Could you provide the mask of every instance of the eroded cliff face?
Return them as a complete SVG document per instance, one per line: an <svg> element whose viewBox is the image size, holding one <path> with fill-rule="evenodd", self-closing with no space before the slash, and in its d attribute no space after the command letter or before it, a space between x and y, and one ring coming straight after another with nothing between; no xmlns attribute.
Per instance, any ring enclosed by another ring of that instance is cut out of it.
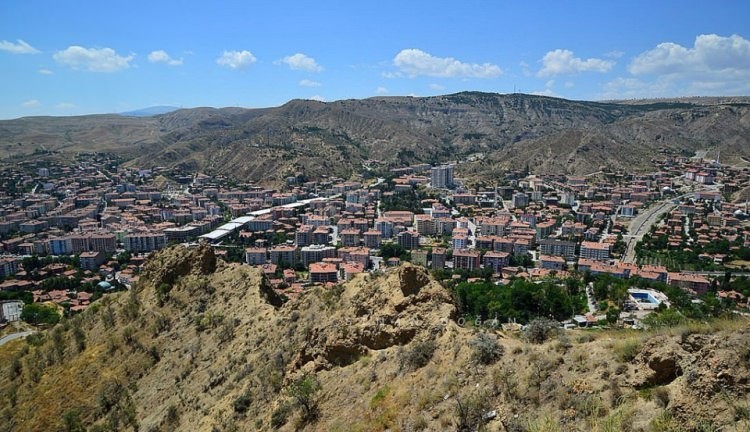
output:
<svg viewBox="0 0 750 432"><path fill-rule="evenodd" d="M158 253L149 262L136 289L110 298L50 330L39 343L16 342L2 347L0 390L8 397L2 405L0 431L65 430L79 424L91 430L403 430L559 430L563 431L742 430L748 426L750 339L746 321L733 321L650 334L572 331L540 345L526 343L514 332L464 326L449 292L420 267L405 265L379 275L364 274L341 286L310 288L297 299L284 303L266 283L260 271L246 266L217 262L210 247L174 247ZM299 382L310 381L309 413L299 398ZM490 345L490 356L476 355Z"/></svg>
<svg viewBox="0 0 750 432"><path fill-rule="evenodd" d="M723 162L745 164L741 158L750 156L745 137L750 136L750 104L746 98L605 103L567 100L534 95L464 92L455 94L422 98L387 97L329 102L294 100L279 107L262 109L202 108L180 110L156 117L89 116L54 118L25 118L0 122L0 156L29 157L40 147L64 154L97 151L113 153L137 167L164 166L231 176L270 184L302 170L311 179L333 174L345 177L361 171L362 162L373 158L395 167L422 162L433 163L462 160L481 152L484 157L479 163L459 167L461 175L489 181L498 171L528 166L534 173L587 174L603 166L628 171L653 169L649 161L663 150L688 156L699 150L721 151Z"/></svg>

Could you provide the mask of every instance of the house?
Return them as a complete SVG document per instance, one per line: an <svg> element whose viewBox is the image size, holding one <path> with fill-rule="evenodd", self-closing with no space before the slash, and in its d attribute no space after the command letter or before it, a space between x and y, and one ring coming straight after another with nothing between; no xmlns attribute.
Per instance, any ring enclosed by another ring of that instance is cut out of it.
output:
<svg viewBox="0 0 750 432"><path fill-rule="evenodd" d="M247 248L245 254L245 260L247 264L252 265L259 265L263 264L267 262L267 250L264 248L256 248Z"/></svg>
<svg viewBox="0 0 750 432"><path fill-rule="evenodd" d="M493 273L498 273L505 267L509 266L510 262L510 254L505 252L500 252L490 251L486 252L482 258L482 263L485 268L492 268Z"/></svg>
<svg viewBox="0 0 750 432"><path fill-rule="evenodd" d="M475 250L469 249L459 249L454 251L453 256L453 263L454 269L458 269L473 270L479 269L480 265L480 252Z"/></svg>
<svg viewBox="0 0 750 432"><path fill-rule="evenodd" d="M693 274L677 273L670 272L668 275L668 283L669 285L678 287L684 290L693 292L697 295L702 295L709 291L710 285L710 281L706 278L702 276Z"/></svg>
<svg viewBox="0 0 750 432"><path fill-rule="evenodd" d="M611 245L606 243L602 243L591 241L583 241L581 245L580 253L580 257L584 259L589 259L602 261L610 259L610 249Z"/></svg>
<svg viewBox="0 0 750 432"><path fill-rule="evenodd" d="M104 263L106 259L104 253L100 252L93 252L85 252L81 253L79 257L80 263L80 267L83 269L93 271L97 271L100 265Z"/></svg>
<svg viewBox="0 0 750 432"><path fill-rule="evenodd" d="M540 267L544 269L557 270L564 270L566 267L566 261L563 257L557 256L544 255L540 255L539 259L540 263Z"/></svg>

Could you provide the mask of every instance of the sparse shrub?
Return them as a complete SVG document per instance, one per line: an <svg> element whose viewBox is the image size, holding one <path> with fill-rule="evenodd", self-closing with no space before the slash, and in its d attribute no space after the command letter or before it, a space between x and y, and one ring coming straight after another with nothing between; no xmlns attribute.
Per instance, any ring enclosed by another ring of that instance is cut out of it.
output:
<svg viewBox="0 0 750 432"><path fill-rule="evenodd" d="M656 432L677 432L681 430L677 422L669 412L665 411L656 416L650 423L651 431Z"/></svg>
<svg viewBox="0 0 750 432"><path fill-rule="evenodd" d="M166 283L162 283L156 287L156 291L157 303L159 307L162 307L169 298L169 293L171 290L171 286Z"/></svg>
<svg viewBox="0 0 750 432"><path fill-rule="evenodd" d="M428 423L426 419L420 415L415 419L411 422L411 426L410 430L417 431L427 430L428 428Z"/></svg>
<svg viewBox="0 0 750 432"><path fill-rule="evenodd" d="M665 409L669 403L670 399L669 392L665 387L657 387L652 390L652 396L657 405Z"/></svg>
<svg viewBox="0 0 750 432"><path fill-rule="evenodd" d="M16 355L12 360L11 362L10 369L10 379L14 379L21 375L23 368L22 363L20 359L20 356Z"/></svg>
<svg viewBox="0 0 750 432"><path fill-rule="evenodd" d="M466 397L462 397L458 395L455 398L456 402L455 419L457 432L466 432L480 430L487 420L485 414L489 411L490 407L489 403L490 399L486 394L475 393Z"/></svg>
<svg viewBox="0 0 750 432"><path fill-rule="evenodd" d="M436 349L436 344L432 341L422 341L413 343L407 348L400 352L401 362L402 368L409 370L416 370L421 368L428 364L430 360L431 360Z"/></svg>
<svg viewBox="0 0 750 432"><path fill-rule="evenodd" d="M641 345L640 340L636 339L626 339L620 341L613 347L617 358L622 362L628 363L632 361L640 351Z"/></svg>
<svg viewBox="0 0 750 432"><path fill-rule="evenodd" d="M528 324L523 332L524 339L532 343L540 344L544 342L559 331L559 322L546 318L541 317L533 320Z"/></svg>
<svg viewBox="0 0 750 432"><path fill-rule="evenodd" d="M25 338L25 340L29 345L36 346L40 346L44 343L45 337L44 333L33 333Z"/></svg>
<svg viewBox="0 0 750 432"><path fill-rule="evenodd" d="M286 404L282 404L274 410L271 416L271 426L276 429L286 424L290 411L290 405Z"/></svg>
<svg viewBox="0 0 750 432"><path fill-rule="evenodd" d="M249 393L245 392L234 400L233 405L234 411L237 413L242 414L246 413L251 403L251 399Z"/></svg>
<svg viewBox="0 0 750 432"><path fill-rule="evenodd" d="M620 406L624 401L623 393L618 383L614 380L612 380L609 385L610 389L610 405L612 408L616 408Z"/></svg>
<svg viewBox="0 0 750 432"><path fill-rule="evenodd" d="M65 412L62 417L63 421L63 427L65 432L84 432L85 430L82 424L80 410L74 409Z"/></svg>
<svg viewBox="0 0 750 432"><path fill-rule="evenodd" d="M301 419L304 423L314 420L317 416L318 410L318 403L316 394L321 388L319 383L316 377L312 375L305 375L293 382L286 390L287 394L292 398L294 404L302 410Z"/></svg>
<svg viewBox="0 0 750 432"><path fill-rule="evenodd" d="M165 315L157 314L151 326L151 330L152 336L156 337L161 333L170 329L171 327L171 322L170 318Z"/></svg>
<svg viewBox="0 0 750 432"><path fill-rule="evenodd" d="M174 405L170 405L167 410L167 412L165 418L166 423L173 426L178 424L179 420L179 413L178 408Z"/></svg>
<svg viewBox="0 0 750 432"><path fill-rule="evenodd" d="M471 357L473 362L480 364L489 365L495 363L504 353L504 347L499 344L495 336L487 333L479 333L470 343L472 350Z"/></svg>
<svg viewBox="0 0 750 432"><path fill-rule="evenodd" d="M220 342L223 343L228 341L234 338L235 334L235 329L237 325L239 320L235 319L231 319L229 320L224 320L219 329L217 336Z"/></svg>
<svg viewBox="0 0 750 432"><path fill-rule="evenodd" d="M510 368L504 367L494 374L494 384L507 401L512 401L518 399L518 382L516 378L516 372Z"/></svg>
<svg viewBox="0 0 750 432"><path fill-rule="evenodd" d="M719 432L720 428L715 425L712 421L708 420L699 420L696 425L695 427L695 431L698 432Z"/></svg>
<svg viewBox="0 0 750 432"><path fill-rule="evenodd" d="M104 325L107 330L113 327L115 323L115 312L113 308L108 304L105 308L101 318Z"/></svg>
<svg viewBox="0 0 750 432"><path fill-rule="evenodd" d="M560 428L557 421L556 421L548 414L543 414L543 415L534 417L530 419L526 431L531 432L556 432L560 431Z"/></svg>
<svg viewBox="0 0 750 432"><path fill-rule="evenodd" d="M571 340L565 332L559 332L558 337L558 341L555 347L556 351L564 353L566 352L573 346Z"/></svg>
<svg viewBox="0 0 750 432"><path fill-rule="evenodd" d="M74 340L75 351L79 353L85 350L86 344L86 339L85 334L80 326L77 322L74 326L72 331Z"/></svg>
<svg viewBox="0 0 750 432"><path fill-rule="evenodd" d="M750 420L750 408L746 405L734 405L734 416L736 421L745 421Z"/></svg>

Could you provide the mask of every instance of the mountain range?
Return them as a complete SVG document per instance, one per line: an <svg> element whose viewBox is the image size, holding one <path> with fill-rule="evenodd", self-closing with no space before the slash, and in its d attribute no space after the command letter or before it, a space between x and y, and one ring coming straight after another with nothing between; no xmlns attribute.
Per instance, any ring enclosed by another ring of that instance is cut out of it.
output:
<svg viewBox="0 0 750 432"><path fill-rule="evenodd" d="M603 102L574 101L534 95L465 92L433 97L380 97L324 103L310 100L293 100L279 107L256 109L230 108L193 108L145 117L102 115L71 117L32 117L0 121L0 158L22 158L45 150L61 155L97 151L114 153L138 167L164 166L231 176L239 179L272 182L301 171L311 178L326 174L347 177L362 170L363 161L376 160L387 166L465 160L474 154L476 161L465 165L464 173L486 178L506 169L528 166L534 172L585 174L604 166L625 170L650 169L649 160L663 152L691 156L698 150L707 150L709 155L720 152L723 163L742 163L750 154L750 97L700 98Z"/></svg>

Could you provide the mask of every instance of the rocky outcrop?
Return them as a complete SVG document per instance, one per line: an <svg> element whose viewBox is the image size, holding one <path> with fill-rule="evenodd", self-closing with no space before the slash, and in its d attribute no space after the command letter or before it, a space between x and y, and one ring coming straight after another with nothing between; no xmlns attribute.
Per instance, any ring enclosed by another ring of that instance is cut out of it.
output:
<svg viewBox="0 0 750 432"><path fill-rule="evenodd" d="M181 245L171 248L163 249L150 258L145 268L141 278L144 283L153 287L157 287L162 284L173 285L179 278L189 274L202 275L208 275L212 273L216 270L217 262L212 247L202 242L198 247L190 248Z"/></svg>
<svg viewBox="0 0 750 432"><path fill-rule="evenodd" d="M637 388L650 387L669 384L683 374L683 368L681 364L685 358L685 353L680 346L668 343L662 338L656 338L647 342L642 348L640 352L635 358L636 370L637 371L635 380L632 384Z"/></svg>
<svg viewBox="0 0 750 432"><path fill-rule="evenodd" d="M396 346L406 345L419 335L427 337L455 318L457 312L446 289L430 278L425 268L407 264L396 269L385 278L381 278L373 283L369 276L362 275L350 283L340 295L341 299L335 310L336 318L318 323L293 362L295 368L299 368L309 362L314 362L314 369L321 370L355 360L362 355Z"/></svg>

